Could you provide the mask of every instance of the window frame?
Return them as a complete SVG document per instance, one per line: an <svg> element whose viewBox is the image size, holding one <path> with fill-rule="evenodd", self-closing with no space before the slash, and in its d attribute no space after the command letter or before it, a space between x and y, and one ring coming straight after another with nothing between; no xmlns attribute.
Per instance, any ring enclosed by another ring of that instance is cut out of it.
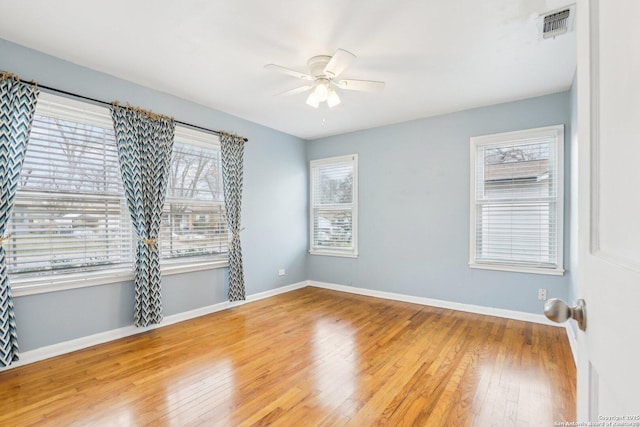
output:
<svg viewBox="0 0 640 427"><path fill-rule="evenodd" d="M309 254L351 258L356 258L359 256L358 249L358 154L347 155L313 160L309 161ZM349 162L353 167L352 201L351 205L352 219L352 247L347 249L335 247L319 247L315 245L314 226L314 170L318 167L332 165L344 164Z"/></svg>
<svg viewBox="0 0 640 427"><path fill-rule="evenodd" d="M470 137L470 195L469 264L470 268L551 275L564 275L564 161L564 124L558 125L508 132L480 136ZM477 235L476 230L477 222L478 202L476 198L476 190L477 186L476 177L478 169L477 158L478 148L485 146L498 146L502 144L510 146L518 143L543 138L549 138L555 140L556 183L557 187L555 199L556 207L556 259L555 266L539 266L523 262L516 262L508 260L498 261L488 261L478 260L476 256L477 250L476 244Z"/></svg>
<svg viewBox="0 0 640 427"><path fill-rule="evenodd" d="M176 274L184 272L226 267L228 266L228 249L225 256L219 256L199 255L188 257L161 257L161 270L163 274ZM202 148L222 150L221 149L219 136L181 125L176 125L174 143L186 144ZM212 202L212 205L221 205L225 209L225 199L218 201ZM167 193L163 210L167 208L167 204L172 200ZM222 172L220 168L220 192L223 192L222 176ZM196 204L205 204L205 202L196 200ZM227 230L226 234L227 238L230 236L227 224ZM224 220L226 225L226 213ZM222 156L221 151L219 156Z"/></svg>
<svg viewBox="0 0 640 427"><path fill-rule="evenodd" d="M135 279L135 243L132 231L131 234L131 266L121 265L110 268L98 269L91 271L55 274L48 274L41 276L20 277L19 275L10 274L12 293L15 297L94 286L129 282ZM190 260L186 256L183 262L173 262L161 261L161 273L166 276L188 272L228 267L228 257L208 260L201 255ZM48 101L47 104L56 103L68 107L94 114L101 115L103 119L111 121L107 106L103 106L83 100L42 91L38 98ZM215 140L220 141L218 136L184 126L178 125L176 129L176 134L185 135L195 135L199 133L201 137L199 143L194 145L203 145L202 139ZM78 115L79 120L89 121L80 111ZM123 216L130 222L129 211L125 209ZM214 148L219 148L219 144L209 144ZM121 197L124 202L126 197L123 190ZM45 111L50 112L52 107L48 105ZM104 121L100 120L100 124L104 125ZM36 114L38 109L36 104ZM204 139L202 135L206 135Z"/></svg>

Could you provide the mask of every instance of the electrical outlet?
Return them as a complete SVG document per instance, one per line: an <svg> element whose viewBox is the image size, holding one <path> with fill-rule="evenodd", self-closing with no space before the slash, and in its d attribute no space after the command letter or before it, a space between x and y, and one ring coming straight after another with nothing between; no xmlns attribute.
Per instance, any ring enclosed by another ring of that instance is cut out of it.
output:
<svg viewBox="0 0 640 427"><path fill-rule="evenodd" d="M547 300L547 290L542 288L541 287L538 291L538 299L543 301Z"/></svg>
<svg viewBox="0 0 640 427"><path fill-rule="evenodd" d="M279 269L278 271L278 275L280 276L284 276L285 274L285 269Z"/></svg>

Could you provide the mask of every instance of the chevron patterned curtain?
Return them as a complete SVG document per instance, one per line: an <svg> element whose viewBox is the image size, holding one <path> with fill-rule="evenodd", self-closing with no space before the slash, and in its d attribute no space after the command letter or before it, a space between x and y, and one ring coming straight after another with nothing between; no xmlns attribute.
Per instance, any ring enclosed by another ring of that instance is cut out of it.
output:
<svg viewBox="0 0 640 427"><path fill-rule="evenodd" d="M136 260L134 324L139 327L160 323L162 319L162 303L160 261L157 242L166 193L174 138L175 124L172 118L158 115L135 108L112 105L111 112L113 119L121 173L129 211L132 221L134 231L137 238Z"/></svg>
<svg viewBox="0 0 640 427"><path fill-rule="evenodd" d="M221 141L223 185L227 222L232 237L229 247L229 301L245 300L245 292L243 268L242 254L240 238L241 226L241 207L243 176L243 162L244 138L239 136L226 133L221 133L220 139Z"/></svg>
<svg viewBox="0 0 640 427"><path fill-rule="evenodd" d="M5 234L7 221L11 216L15 196L19 178L26 150L39 92L36 87L19 82L15 77L4 72L0 78L0 229L0 366L7 366L18 359L18 349L15 317L11 291L5 263L5 251L1 243L10 237Z"/></svg>

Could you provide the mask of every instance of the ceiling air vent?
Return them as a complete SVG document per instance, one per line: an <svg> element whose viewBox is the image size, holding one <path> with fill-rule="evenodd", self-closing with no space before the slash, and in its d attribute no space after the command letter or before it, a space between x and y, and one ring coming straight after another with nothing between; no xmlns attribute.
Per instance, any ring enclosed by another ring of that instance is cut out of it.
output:
<svg viewBox="0 0 640 427"><path fill-rule="evenodd" d="M543 15L541 21L542 26L541 31L543 39L554 38L560 35L564 34L573 30L573 21L575 10L575 6L569 6Z"/></svg>

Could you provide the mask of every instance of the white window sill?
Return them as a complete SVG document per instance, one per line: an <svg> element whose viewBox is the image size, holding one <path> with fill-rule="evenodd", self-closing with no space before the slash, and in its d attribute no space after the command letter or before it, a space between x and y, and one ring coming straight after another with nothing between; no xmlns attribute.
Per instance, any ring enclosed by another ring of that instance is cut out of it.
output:
<svg viewBox="0 0 640 427"><path fill-rule="evenodd" d="M83 274L54 275L41 277L35 277L24 279L13 279L9 276L13 296L18 297L80 288L107 284L127 282L134 280L134 275L132 271L126 270L114 270L107 272L95 272Z"/></svg>
<svg viewBox="0 0 640 427"><path fill-rule="evenodd" d="M560 268L554 268L534 267L517 265L499 264L481 263L483 264L470 262L469 264L470 268L490 270L501 271L528 273L547 275L555 275L560 276L564 275L564 269Z"/></svg>
<svg viewBox="0 0 640 427"><path fill-rule="evenodd" d="M166 265L161 267L162 275L166 276L171 275L198 271L228 267L228 260L224 260L208 261L194 262L189 264L170 264L168 261Z"/></svg>
<svg viewBox="0 0 640 427"><path fill-rule="evenodd" d="M74 289L95 286L127 282L133 281L135 278L134 272L129 270L113 270L108 272L101 272L81 273L65 275L53 275L46 277L36 277L25 279L10 280L11 288L13 297L18 297ZM219 260L217 261L202 262L189 264L170 264L162 267L162 275L166 276L210 269L223 268L228 266L228 260Z"/></svg>
<svg viewBox="0 0 640 427"><path fill-rule="evenodd" d="M337 257L354 258L358 258L358 253L346 252L333 251L323 250L311 250L308 252L312 255L330 256Z"/></svg>

